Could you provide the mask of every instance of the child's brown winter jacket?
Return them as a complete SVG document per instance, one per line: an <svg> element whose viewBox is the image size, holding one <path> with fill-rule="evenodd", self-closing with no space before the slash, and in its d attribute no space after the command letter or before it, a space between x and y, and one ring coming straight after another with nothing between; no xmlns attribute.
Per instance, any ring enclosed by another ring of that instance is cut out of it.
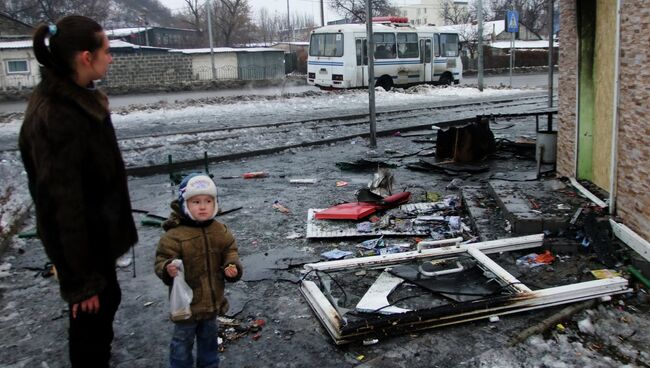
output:
<svg viewBox="0 0 650 368"><path fill-rule="evenodd" d="M162 281L171 287L173 280L164 268L174 259L182 259L184 267L186 281L193 291L193 299L191 303L192 320L199 320L213 317L217 314L224 314L228 309L228 303L224 295L225 280L233 282L239 280L242 275L242 266L239 260L237 244L232 234L225 225L215 220L205 227L185 225L181 222L178 212L178 202L173 202L172 207L175 211L170 218L164 225L166 232L161 238L157 247L155 263L155 272ZM231 263L237 267L238 275L233 279L226 278L224 274L224 267Z"/></svg>

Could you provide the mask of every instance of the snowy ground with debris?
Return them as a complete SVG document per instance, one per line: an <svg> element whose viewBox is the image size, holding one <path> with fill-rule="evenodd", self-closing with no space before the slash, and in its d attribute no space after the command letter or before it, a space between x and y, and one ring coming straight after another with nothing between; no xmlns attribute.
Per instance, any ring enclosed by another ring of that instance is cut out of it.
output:
<svg viewBox="0 0 650 368"><path fill-rule="evenodd" d="M224 366L259 367L352 366L383 367L646 367L650 365L647 349L650 318L647 296L642 292L623 296L580 313L563 323L564 328L534 336L515 346L508 346L508 340L522 330L556 312L558 307L505 316L494 324L484 320L384 339L373 345L355 344L336 346L307 305L294 282L301 277L302 264L319 260L322 252L333 249L354 250L357 242L349 240L313 241L304 238L307 210L353 200L355 191L367 185L374 172L339 171L334 163L369 157L366 140L356 139L319 147L294 149L276 154L210 165L210 171L216 175L222 209L243 208L220 218L236 235L245 269L243 281L226 286L232 308L229 314L245 326L258 319L266 321L261 330L244 329L241 336L225 343L221 357ZM0 329L4 337L0 343L0 365L7 367L63 367L67 365L66 320L67 307L60 299L55 280L41 277L47 259L38 240L12 237L0 261ZM119 277L123 292L123 300L115 320L114 367L158 367L166 364L171 327L167 314L166 289L152 272L153 255L161 230L141 223L142 215L136 214L140 241L135 250L135 279L130 268L120 268ZM264 99L211 106L206 102L186 102L188 106L146 110L133 107L124 115L114 116L118 131L132 127L145 130L179 122L189 124L212 114L207 120L228 122L244 115L282 119L305 116L304 106L317 106L320 111L345 106L348 111L365 109L363 92L354 91L274 100ZM454 194L457 190L445 187L456 177L443 173L420 172L406 169L406 164L417 160L417 152L431 148L431 143L416 142L406 137L379 138L375 158L397 162L399 166L392 170L398 189L411 191L415 201L424 199L427 192ZM4 225L17 216L4 218L6 213L23 211L29 204L24 175L17 153L5 152L1 158L0 198L10 198L1 202ZM130 178L129 185L134 208L166 216L169 201L174 198L167 175ZM417 93L379 92L377 97L387 104L394 102L399 106L418 105L456 98L453 93L467 96L471 91L430 88ZM517 156L502 155L490 162L491 172L460 177L463 185L483 185L493 174L534 170L535 161ZM266 171L270 176L262 179L220 179L253 171ZM316 184L289 184L289 178L317 178ZM9 122L11 133L1 130L0 137L17 133L19 123ZM19 231L33 229L33 212L29 217ZM277 211L273 205L276 201L289 209L288 213ZM508 225L501 220L493 225L505 229ZM553 275L552 270L544 270L538 277ZM338 187L336 181L346 181L348 186ZM514 93L495 89L494 94ZM528 128L534 131L534 123L528 121Z"/></svg>

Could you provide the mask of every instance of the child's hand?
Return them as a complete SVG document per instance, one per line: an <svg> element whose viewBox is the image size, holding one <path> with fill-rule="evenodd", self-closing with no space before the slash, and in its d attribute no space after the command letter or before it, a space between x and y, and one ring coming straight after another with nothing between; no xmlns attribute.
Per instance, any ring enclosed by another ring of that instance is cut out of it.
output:
<svg viewBox="0 0 650 368"><path fill-rule="evenodd" d="M224 273L227 277L232 278L236 277L238 275L238 271L236 265L232 264L230 264L224 268Z"/></svg>
<svg viewBox="0 0 650 368"><path fill-rule="evenodd" d="M170 263L166 266L166 270L167 272L172 278L177 276L178 272L178 267L172 263Z"/></svg>

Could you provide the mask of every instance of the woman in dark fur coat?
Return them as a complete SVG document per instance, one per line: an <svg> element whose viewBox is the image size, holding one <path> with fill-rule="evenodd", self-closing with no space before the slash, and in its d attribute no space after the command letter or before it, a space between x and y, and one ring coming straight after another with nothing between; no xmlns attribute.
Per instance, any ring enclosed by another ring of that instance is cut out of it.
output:
<svg viewBox="0 0 650 368"><path fill-rule="evenodd" d="M28 179L29 189L35 205L38 233L48 256L57 268L61 295L69 305L69 352L72 367L109 367L113 334L113 319L121 300L121 293L115 270L116 260L137 242L137 234L132 215L124 165L110 118L107 97L94 87L94 81L104 77L112 60L108 40L100 25L88 18L80 16L70 16L62 19L55 25L40 25L35 32L33 42L35 55L41 66L41 81L34 91L29 102L19 139L20 150Z"/></svg>

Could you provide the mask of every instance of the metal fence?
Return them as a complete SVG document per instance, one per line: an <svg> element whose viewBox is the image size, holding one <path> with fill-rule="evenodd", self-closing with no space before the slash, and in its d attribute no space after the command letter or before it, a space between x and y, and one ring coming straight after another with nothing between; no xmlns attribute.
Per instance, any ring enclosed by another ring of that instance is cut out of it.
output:
<svg viewBox="0 0 650 368"><path fill-rule="evenodd" d="M203 80L255 80L280 79L284 77L284 65L271 65L259 66L257 65L240 67L231 65L228 65L214 68L214 76L210 66L203 66L193 69L193 79L198 81Z"/></svg>

